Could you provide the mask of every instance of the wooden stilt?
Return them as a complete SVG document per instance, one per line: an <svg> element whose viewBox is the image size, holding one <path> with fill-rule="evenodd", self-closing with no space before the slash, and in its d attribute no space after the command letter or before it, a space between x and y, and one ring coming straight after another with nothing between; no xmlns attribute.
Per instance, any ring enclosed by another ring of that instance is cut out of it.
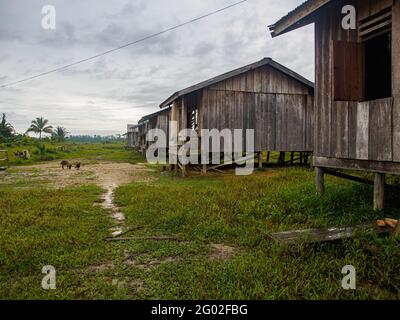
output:
<svg viewBox="0 0 400 320"><path fill-rule="evenodd" d="M267 154L266 163L268 164L270 160L270 153L268 150Z"/></svg>
<svg viewBox="0 0 400 320"><path fill-rule="evenodd" d="M263 167L263 163L262 152L259 152L258 155L258 165L261 170Z"/></svg>
<svg viewBox="0 0 400 320"><path fill-rule="evenodd" d="M324 194L325 192L324 177L324 173L323 168L317 167L315 168L316 178L316 182L317 190L320 194Z"/></svg>
<svg viewBox="0 0 400 320"><path fill-rule="evenodd" d="M184 178L186 175L187 170L187 166L186 165L182 165L181 172L182 170L182 177Z"/></svg>
<svg viewBox="0 0 400 320"><path fill-rule="evenodd" d="M293 165L294 163L294 152L291 152L290 164Z"/></svg>
<svg viewBox="0 0 400 320"><path fill-rule="evenodd" d="M396 238L398 238L400 235L400 220L399 220L395 229L393 233L393 237Z"/></svg>
<svg viewBox="0 0 400 320"><path fill-rule="evenodd" d="M385 178L385 174L379 173L375 173L374 184L374 209L375 211L379 211L383 210L384 206L384 194Z"/></svg>
<svg viewBox="0 0 400 320"><path fill-rule="evenodd" d="M304 155L304 164L307 165L308 164L308 160L309 156L308 152L305 152Z"/></svg>

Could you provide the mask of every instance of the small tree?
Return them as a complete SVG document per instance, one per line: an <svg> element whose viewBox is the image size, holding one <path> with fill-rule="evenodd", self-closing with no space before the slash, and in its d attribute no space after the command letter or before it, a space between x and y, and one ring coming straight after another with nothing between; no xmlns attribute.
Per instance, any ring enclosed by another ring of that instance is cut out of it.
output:
<svg viewBox="0 0 400 320"><path fill-rule="evenodd" d="M46 133L51 134L53 131L53 127L49 125L48 124L48 120L43 118L44 117L39 117L41 118L37 118L31 122L31 126L30 127L27 131L27 133L32 132L36 133L34 134L39 134L39 138L41 141L42 137L42 133Z"/></svg>
<svg viewBox="0 0 400 320"><path fill-rule="evenodd" d="M52 134L52 138L57 141L64 141L69 133L66 128L59 126L57 126L55 130L54 130Z"/></svg>
<svg viewBox="0 0 400 320"><path fill-rule="evenodd" d="M13 137L15 133L15 129L14 128L6 119L6 115L4 112L2 115L2 119L0 123L0 138L9 138Z"/></svg>

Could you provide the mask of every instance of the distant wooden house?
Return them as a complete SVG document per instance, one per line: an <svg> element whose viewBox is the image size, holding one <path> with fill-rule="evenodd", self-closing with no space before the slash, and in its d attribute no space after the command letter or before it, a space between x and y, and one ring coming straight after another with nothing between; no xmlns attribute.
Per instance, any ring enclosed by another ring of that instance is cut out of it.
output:
<svg viewBox="0 0 400 320"><path fill-rule="evenodd" d="M185 129L241 129L255 129L255 150L259 155L262 164L261 151L299 152L304 153L313 151L313 136L314 88L312 83L300 75L269 58L265 58L260 61L218 76L175 93L161 104L160 108L171 107L171 119L178 122L178 131Z"/></svg>
<svg viewBox="0 0 400 320"><path fill-rule="evenodd" d="M138 140L139 150L144 153L152 142L147 141L147 134L150 130L154 129L158 129L163 130L166 135L167 142L168 142L169 130L170 113L170 109L165 109L146 116L141 119L138 124ZM168 150L168 145L167 148Z"/></svg>
<svg viewBox="0 0 400 320"><path fill-rule="evenodd" d="M330 169L348 169L375 172L374 208L379 210L383 208L385 174L400 174L400 0L309 0L269 27L274 37L315 22L316 74L316 92L314 162L316 168L318 189L324 192L323 173L336 174ZM349 12L349 5L356 9L355 29L345 29L342 24Z"/></svg>
<svg viewBox="0 0 400 320"><path fill-rule="evenodd" d="M126 142L127 148L132 149L138 148L139 144L139 139L138 141L139 135L139 127L138 125L134 125L128 124L127 127L127 132L126 137L127 141Z"/></svg>

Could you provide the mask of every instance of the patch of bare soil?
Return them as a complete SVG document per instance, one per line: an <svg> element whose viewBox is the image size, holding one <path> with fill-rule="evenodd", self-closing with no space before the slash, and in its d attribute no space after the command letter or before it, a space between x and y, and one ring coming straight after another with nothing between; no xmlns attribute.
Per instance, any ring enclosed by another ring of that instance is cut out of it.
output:
<svg viewBox="0 0 400 320"><path fill-rule="evenodd" d="M123 280L115 279L112 280L112 285L118 288L128 288L133 289L138 292L140 292L144 290L145 289L143 281L139 279L125 278Z"/></svg>
<svg viewBox="0 0 400 320"><path fill-rule="evenodd" d="M81 162L82 166L80 170L73 169L69 170L68 169L62 170L59 160L47 163L29 166L14 167L2 176L5 183L12 183L22 179L30 183L26 186L34 186L41 181L47 181L46 186L54 188L61 188L69 186L74 186L86 184L96 184L106 189L111 187L114 188L132 181L141 181L145 182L153 179L149 175L150 170L143 164L116 163L108 162L89 163Z"/></svg>
<svg viewBox="0 0 400 320"><path fill-rule="evenodd" d="M151 269L158 265L165 263L176 262L178 262L182 260L182 258L174 256L168 257L153 258L151 255L144 253L130 253L127 251L125 251L124 256L126 265L132 266L141 270L147 271L151 271Z"/></svg>
<svg viewBox="0 0 400 320"><path fill-rule="evenodd" d="M209 258L212 260L227 260L231 258L235 253L236 249L234 247L228 246L224 244L217 244L213 243L211 244L210 245L210 253Z"/></svg>
<svg viewBox="0 0 400 320"><path fill-rule="evenodd" d="M0 184L7 185L12 185L27 188L46 185L45 186L51 188L62 188L70 186L78 186L88 184L94 184L98 185L106 190L102 197L101 207L109 211L117 225L111 229L112 236L117 236L123 233L123 223L125 219L124 215L114 203L114 190L120 186L133 181L144 182L152 181L154 178L149 174L152 170L148 169L145 164L137 164L105 162L87 162L79 160L70 160L71 164L78 161L82 164L80 170L74 168L70 170L61 168L60 161L55 161L43 164L28 166L14 167L1 176Z"/></svg>
<svg viewBox="0 0 400 320"><path fill-rule="evenodd" d="M100 265L96 265L88 267L85 271L89 273L99 273L107 271L112 270L116 267L115 266L111 261L110 263L108 263Z"/></svg>

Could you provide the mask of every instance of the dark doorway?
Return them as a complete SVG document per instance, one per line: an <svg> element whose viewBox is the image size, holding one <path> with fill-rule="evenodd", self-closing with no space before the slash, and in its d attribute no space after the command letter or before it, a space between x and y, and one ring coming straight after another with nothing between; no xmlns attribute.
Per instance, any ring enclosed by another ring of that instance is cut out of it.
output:
<svg viewBox="0 0 400 320"><path fill-rule="evenodd" d="M383 98L392 97L392 61L391 56L392 52L391 47L391 32L388 32L375 37L365 42L365 100L369 101Z"/></svg>

